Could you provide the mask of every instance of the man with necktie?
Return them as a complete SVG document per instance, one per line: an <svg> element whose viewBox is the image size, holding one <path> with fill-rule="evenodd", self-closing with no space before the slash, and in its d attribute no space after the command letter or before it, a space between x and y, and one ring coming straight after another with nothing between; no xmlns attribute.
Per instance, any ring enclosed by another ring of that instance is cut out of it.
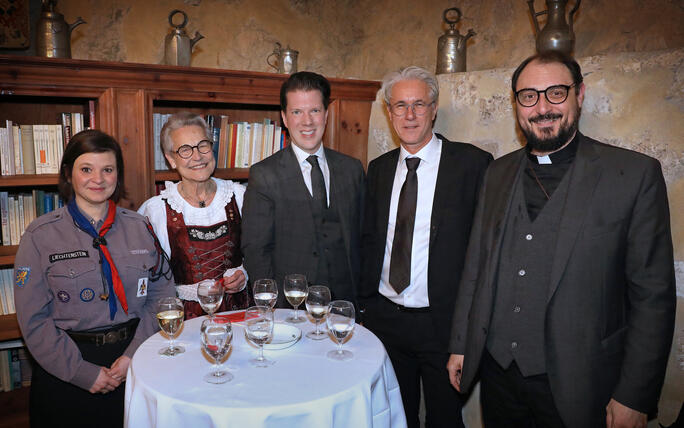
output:
<svg viewBox="0 0 684 428"><path fill-rule="evenodd" d="M281 88L280 97L283 123L289 131L292 144L251 167L243 210L242 250L245 257L244 264L251 279L272 278L282 287L284 277L289 274L305 274L309 284L327 285L330 289L333 298L354 301L359 279L360 259L359 253L361 210L363 200L364 172L360 161L322 146L322 140L326 125L330 98L330 84L324 76L309 72L299 72L290 76ZM283 293L279 293L279 306L283 303Z"/></svg>
<svg viewBox="0 0 684 428"><path fill-rule="evenodd" d="M385 77L382 89L391 123L400 140L401 147L379 157L369 164L362 241L362 280L358 298L364 312L364 324L381 339L390 357L398 379L409 427L419 427L420 381L423 385L427 427L462 426L460 397L450 385L444 368L448 358L447 348L454 303L480 184L492 155L469 144L452 142L433 132L432 127L436 114L439 89L435 75L418 67L408 67Z"/></svg>

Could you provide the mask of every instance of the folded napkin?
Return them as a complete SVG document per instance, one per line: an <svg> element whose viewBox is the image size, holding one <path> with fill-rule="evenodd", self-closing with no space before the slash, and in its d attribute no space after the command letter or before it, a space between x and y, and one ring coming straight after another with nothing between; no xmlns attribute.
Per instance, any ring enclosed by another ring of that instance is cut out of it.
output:
<svg viewBox="0 0 684 428"><path fill-rule="evenodd" d="M245 317L245 312L247 311L242 310L244 311L239 311L227 314L219 314L215 315L215 318L221 319L228 320L232 322L242 322L246 320L247 319L255 318L256 316L257 315L251 316L248 318Z"/></svg>

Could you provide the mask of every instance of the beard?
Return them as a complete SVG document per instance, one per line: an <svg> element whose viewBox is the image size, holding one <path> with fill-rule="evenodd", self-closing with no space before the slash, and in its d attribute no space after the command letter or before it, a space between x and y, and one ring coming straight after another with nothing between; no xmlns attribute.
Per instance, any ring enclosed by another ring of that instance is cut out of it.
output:
<svg viewBox="0 0 684 428"><path fill-rule="evenodd" d="M568 123L561 123L560 127L555 135L549 127L540 131L542 135L538 136L533 130L531 126L529 127L520 126L522 132L526 139L528 148L532 151L543 153L547 153L556 151L568 143L578 129L579 111L577 111L573 121ZM539 115L529 119L530 122L537 122L543 120L549 120L562 118L562 115L554 113L548 113L544 115Z"/></svg>

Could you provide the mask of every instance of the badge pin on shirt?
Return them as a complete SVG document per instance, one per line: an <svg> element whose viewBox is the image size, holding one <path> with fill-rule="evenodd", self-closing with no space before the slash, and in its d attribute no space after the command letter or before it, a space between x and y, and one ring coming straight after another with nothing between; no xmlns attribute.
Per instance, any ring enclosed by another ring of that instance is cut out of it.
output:
<svg viewBox="0 0 684 428"><path fill-rule="evenodd" d="M147 295L147 286L148 278L139 278L138 283L137 293L137 297L143 297Z"/></svg>

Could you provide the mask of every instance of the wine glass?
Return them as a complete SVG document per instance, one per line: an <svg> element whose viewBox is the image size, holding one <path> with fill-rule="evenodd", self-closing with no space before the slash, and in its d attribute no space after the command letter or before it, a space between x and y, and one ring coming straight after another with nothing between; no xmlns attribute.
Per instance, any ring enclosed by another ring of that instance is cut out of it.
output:
<svg viewBox="0 0 684 428"><path fill-rule="evenodd" d="M318 341L324 339L329 335L325 332L320 331L320 323L326 316L328 312L328 308L331 298L331 294L328 287L320 285L314 285L308 288L308 294L306 300L306 307L308 312L314 319L316 326L316 330L308 332L305 336Z"/></svg>
<svg viewBox="0 0 684 428"><path fill-rule="evenodd" d="M305 275L299 274L290 274L285 277L284 289L284 293L287 300L294 308L293 314L285 320L291 323L300 323L305 321L303 317L299 317L298 310L299 305L306 299L308 290L307 281Z"/></svg>
<svg viewBox="0 0 684 428"><path fill-rule="evenodd" d="M204 349L214 360L214 370L204 376L204 380L209 383L216 384L220 384L225 383L233 379L233 375L227 371L220 369L220 361L229 351L232 338L232 327L229 319L210 319L203 320L201 327L201 342Z"/></svg>
<svg viewBox="0 0 684 428"><path fill-rule="evenodd" d="M220 281L211 279L206 279L199 282L197 292L198 300L203 310L208 314L210 319L214 319L214 314L222 303L224 295L224 291Z"/></svg>
<svg viewBox="0 0 684 428"><path fill-rule="evenodd" d="M278 291L276 281L272 279L259 279L254 282L253 289L253 294L256 305L261 306L269 306L272 311L277 301Z"/></svg>
<svg viewBox="0 0 684 428"><path fill-rule="evenodd" d="M276 362L266 359L263 354L263 345L271 339L273 334L273 311L267 306L254 306L247 309L245 313L246 332L248 339L259 347L259 356L250 360L251 364L257 367L268 367Z"/></svg>
<svg viewBox="0 0 684 428"><path fill-rule="evenodd" d="M344 300L331 301L328 308L327 325L334 338L338 345L338 348L327 353L328 358L336 360L350 360L353 356L353 352L346 350L342 350L342 344L348 335L353 331L355 323L355 310L352 303Z"/></svg>
<svg viewBox="0 0 684 428"><path fill-rule="evenodd" d="M176 335L180 330L183 323L184 313L184 309L181 300L175 297L164 297L159 300L157 308L157 317L160 327L169 337L169 345L159 350L159 354L169 356L173 356L185 352L185 348L179 345L174 345L174 339Z"/></svg>

